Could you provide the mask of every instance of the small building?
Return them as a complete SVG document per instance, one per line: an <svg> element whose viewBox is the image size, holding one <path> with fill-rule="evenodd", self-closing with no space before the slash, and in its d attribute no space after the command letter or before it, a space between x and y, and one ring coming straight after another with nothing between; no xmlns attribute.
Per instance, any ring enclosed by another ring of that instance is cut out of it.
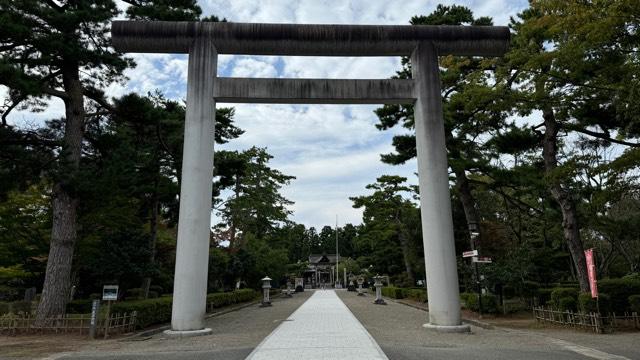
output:
<svg viewBox="0 0 640 360"><path fill-rule="evenodd" d="M335 254L310 254L308 260L309 264L303 275L306 288L318 288L323 286L334 286L335 282L335 269L337 260L341 259Z"/></svg>

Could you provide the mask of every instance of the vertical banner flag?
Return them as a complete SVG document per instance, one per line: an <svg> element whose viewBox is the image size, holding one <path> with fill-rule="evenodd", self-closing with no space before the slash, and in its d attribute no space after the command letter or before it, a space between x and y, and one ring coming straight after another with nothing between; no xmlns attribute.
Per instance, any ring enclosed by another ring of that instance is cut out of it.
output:
<svg viewBox="0 0 640 360"><path fill-rule="evenodd" d="M592 298L598 298L598 293L596 275L596 271L595 264L593 256L593 249L585 250L586 263Z"/></svg>

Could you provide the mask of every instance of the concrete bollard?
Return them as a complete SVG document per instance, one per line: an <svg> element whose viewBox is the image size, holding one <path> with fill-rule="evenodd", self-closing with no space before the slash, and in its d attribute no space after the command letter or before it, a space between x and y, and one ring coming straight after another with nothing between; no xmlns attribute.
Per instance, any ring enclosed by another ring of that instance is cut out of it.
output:
<svg viewBox="0 0 640 360"><path fill-rule="evenodd" d="M376 290L376 298L373 304L386 305L386 303L382 297L381 292L383 285L382 281L383 277L376 275L374 278L374 286Z"/></svg>
<svg viewBox="0 0 640 360"><path fill-rule="evenodd" d="M262 289L263 287L263 301L262 299L261 307L266 307L271 306L271 304L269 296L269 291L271 287L270 281L273 280L267 276L264 276L266 277L262 279L263 284Z"/></svg>
<svg viewBox="0 0 640 360"><path fill-rule="evenodd" d="M360 296L364 296L364 295L363 291L362 286L364 282L364 279L361 277L360 276L357 280L358 286L357 291L357 295Z"/></svg>

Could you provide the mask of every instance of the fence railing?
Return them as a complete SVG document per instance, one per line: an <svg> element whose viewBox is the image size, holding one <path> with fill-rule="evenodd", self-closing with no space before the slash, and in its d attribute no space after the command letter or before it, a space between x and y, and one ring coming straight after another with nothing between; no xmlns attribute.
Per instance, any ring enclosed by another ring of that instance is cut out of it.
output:
<svg viewBox="0 0 640 360"><path fill-rule="evenodd" d="M585 313L569 311L563 311L540 307L533 307L533 313L534 317L538 323L547 324L552 324L588 330L597 333L611 332L616 330L627 329L631 329L640 330L640 317L636 312L619 315L615 313L611 313L605 316L598 313Z"/></svg>
<svg viewBox="0 0 640 360"><path fill-rule="evenodd" d="M0 316L0 334L6 335L29 334L56 333L66 334L65 333L89 334L91 326L91 314L84 314L62 315L46 319L43 326L35 326L35 317L29 314L9 314ZM138 312L134 311L130 313L118 314L111 314L108 319L104 318L98 319L96 326L96 336L103 336L133 332L135 328L137 313Z"/></svg>

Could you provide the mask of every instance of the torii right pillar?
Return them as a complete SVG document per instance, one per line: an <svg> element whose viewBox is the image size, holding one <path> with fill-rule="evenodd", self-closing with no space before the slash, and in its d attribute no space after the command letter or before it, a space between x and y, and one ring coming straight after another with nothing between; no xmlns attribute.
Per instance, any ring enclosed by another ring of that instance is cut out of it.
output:
<svg viewBox="0 0 640 360"><path fill-rule="evenodd" d="M429 310L429 322L424 327L447 332L469 332L470 327L461 323L459 291L449 184L447 153L446 148L437 50L432 42L423 42L416 47L411 58L412 76L415 82L416 101L414 110L422 227Z"/></svg>

